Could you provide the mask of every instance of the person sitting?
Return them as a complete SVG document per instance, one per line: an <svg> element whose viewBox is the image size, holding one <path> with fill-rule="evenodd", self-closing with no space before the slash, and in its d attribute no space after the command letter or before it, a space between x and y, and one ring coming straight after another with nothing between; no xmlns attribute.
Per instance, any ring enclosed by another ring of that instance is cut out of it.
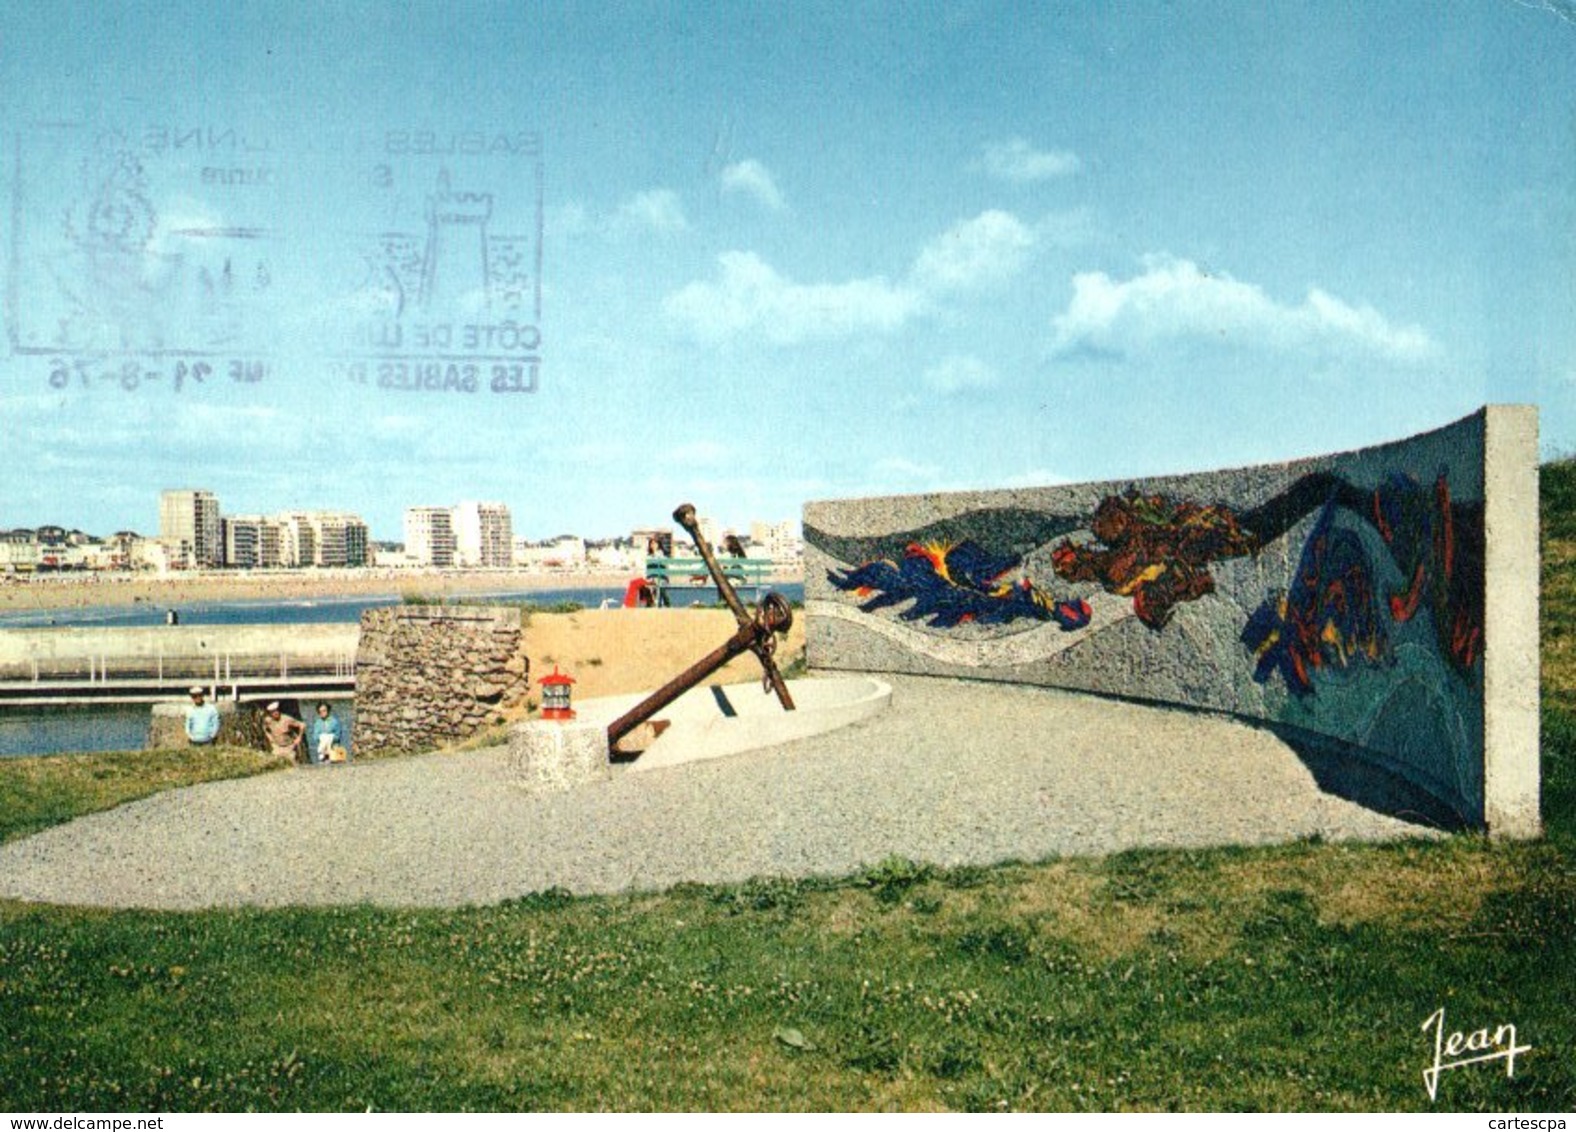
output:
<svg viewBox="0 0 1576 1132"><path fill-rule="evenodd" d="M189 743L193 745L209 745L214 741L218 733L220 724L219 714L216 705L205 702L205 690L199 686L192 686L189 691L192 701L191 705L186 708L184 715L184 730Z"/></svg>
<svg viewBox="0 0 1576 1132"><path fill-rule="evenodd" d="M344 761L348 754L345 741L345 729L341 720L334 715L328 703L322 702L317 705L316 716L307 731L308 757L314 763L338 762Z"/></svg>

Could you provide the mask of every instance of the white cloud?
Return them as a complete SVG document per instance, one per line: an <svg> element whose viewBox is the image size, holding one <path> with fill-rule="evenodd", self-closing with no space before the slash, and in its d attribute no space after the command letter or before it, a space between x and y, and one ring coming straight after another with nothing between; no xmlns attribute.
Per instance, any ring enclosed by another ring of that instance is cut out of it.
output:
<svg viewBox="0 0 1576 1132"><path fill-rule="evenodd" d="M950 355L929 368L923 373L923 380L926 386L937 393L948 394L987 388L997 384L997 375L987 364L974 357L966 355Z"/></svg>
<svg viewBox="0 0 1576 1132"><path fill-rule="evenodd" d="M742 193L752 197L765 207L774 211L784 209L784 201L770 172L760 163L752 158L723 167L720 174L720 183L723 194Z"/></svg>
<svg viewBox="0 0 1576 1132"><path fill-rule="evenodd" d="M1081 163L1076 154L1068 151L1039 151L1023 138L1016 137L1006 140L986 144L980 163L987 174L994 178L1020 184L1046 180L1073 175L1080 171Z"/></svg>
<svg viewBox="0 0 1576 1132"><path fill-rule="evenodd" d="M888 332L899 328L918 308L921 297L909 289L895 286L880 277L830 284L800 284L784 278L754 253L735 251L720 255L721 278L715 282L693 282L668 297L663 305L666 314L702 340L717 341L737 334L758 333L778 346L810 340L837 339L862 331Z"/></svg>
<svg viewBox="0 0 1576 1132"><path fill-rule="evenodd" d="M1066 352L1082 348L1126 352L1169 341L1194 340L1280 350L1325 349L1354 350L1401 362L1420 362L1437 355L1437 348L1422 328L1393 325L1371 307L1356 307L1315 288L1299 306L1276 303L1260 287L1204 271L1189 260L1150 258L1143 274L1126 281L1115 281L1101 271L1075 275L1074 294L1067 308L1054 321L1056 352Z"/></svg>
<svg viewBox="0 0 1576 1132"><path fill-rule="evenodd" d="M857 333L888 333L899 329L915 316L932 308L938 299L1000 283L1017 274L1040 239L1035 231L1007 212L992 210L960 223L923 246L905 281L896 283L881 275L834 283L799 283L785 278L754 252L732 251L719 255L720 279L692 283L669 295L664 305L666 315L694 337L713 342L737 335L756 334L777 345L846 338Z"/></svg>
<svg viewBox="0 0 1576 1132"><path fill-rule="evenodd" d="M689 226L678 194L668 189L653 189L638 193L620 204L614 217L614 227L621 229L646 229L662 235L686 230Z"/></svg>
<svg viewBox="0 0 1576 1132"><path fill-rule="evenodd" d="M911 275L917 286L929 293L965 290L1000 282L1017 274L1036 241L1035 233L1011 214L998 210L989 210L972 219L961 222L926 245L915 260Z"/></svg>

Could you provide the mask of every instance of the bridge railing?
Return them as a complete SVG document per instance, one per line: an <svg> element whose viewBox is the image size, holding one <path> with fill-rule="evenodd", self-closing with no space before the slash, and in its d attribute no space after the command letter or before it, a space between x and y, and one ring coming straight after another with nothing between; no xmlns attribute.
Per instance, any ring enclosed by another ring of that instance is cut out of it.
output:
<svg viewBox="0 0 1576 1132"><path fill-rule="evenodd" d="M104 683L119 680L148 680L175 685L199 683L230 683L237 679L321 676L354 677L356 668L354 653L311 654L222 652L197 655L112 656L100 655L32 658L19 662L0 663L0 682L71 682Z"/></svg>

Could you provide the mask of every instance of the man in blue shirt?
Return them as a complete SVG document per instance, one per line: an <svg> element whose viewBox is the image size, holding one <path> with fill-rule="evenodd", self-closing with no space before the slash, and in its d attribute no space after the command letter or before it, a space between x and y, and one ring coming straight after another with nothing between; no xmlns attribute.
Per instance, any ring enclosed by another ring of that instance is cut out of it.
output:
<svg viewBox="0 0 1576 1132"><path fill-rule="evenodd" d="M185 733L190 743L194 745L207 745L213 742L218 733L220 722L216 705L205 703L205 690L199 686L193 686L190 690L192 704L186 709L184 721Z"/></svg>

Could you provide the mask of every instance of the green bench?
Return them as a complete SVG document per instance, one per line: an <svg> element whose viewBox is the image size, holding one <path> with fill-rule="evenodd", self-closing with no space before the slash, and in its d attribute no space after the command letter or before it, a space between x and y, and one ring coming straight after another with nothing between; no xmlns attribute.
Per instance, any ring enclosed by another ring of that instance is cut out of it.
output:
<svg viewBox="0 0 1576 1132"><path fill-rule="evenodd" d="M674 557L652 556L646 561L646 577L658 605L670 605L669 590L715 589L715 584L703 559L699 557ZM750 591L752 598L764 589L775 567L773 560L719 556L717 561L722 573L737 592Z"/></svg>

